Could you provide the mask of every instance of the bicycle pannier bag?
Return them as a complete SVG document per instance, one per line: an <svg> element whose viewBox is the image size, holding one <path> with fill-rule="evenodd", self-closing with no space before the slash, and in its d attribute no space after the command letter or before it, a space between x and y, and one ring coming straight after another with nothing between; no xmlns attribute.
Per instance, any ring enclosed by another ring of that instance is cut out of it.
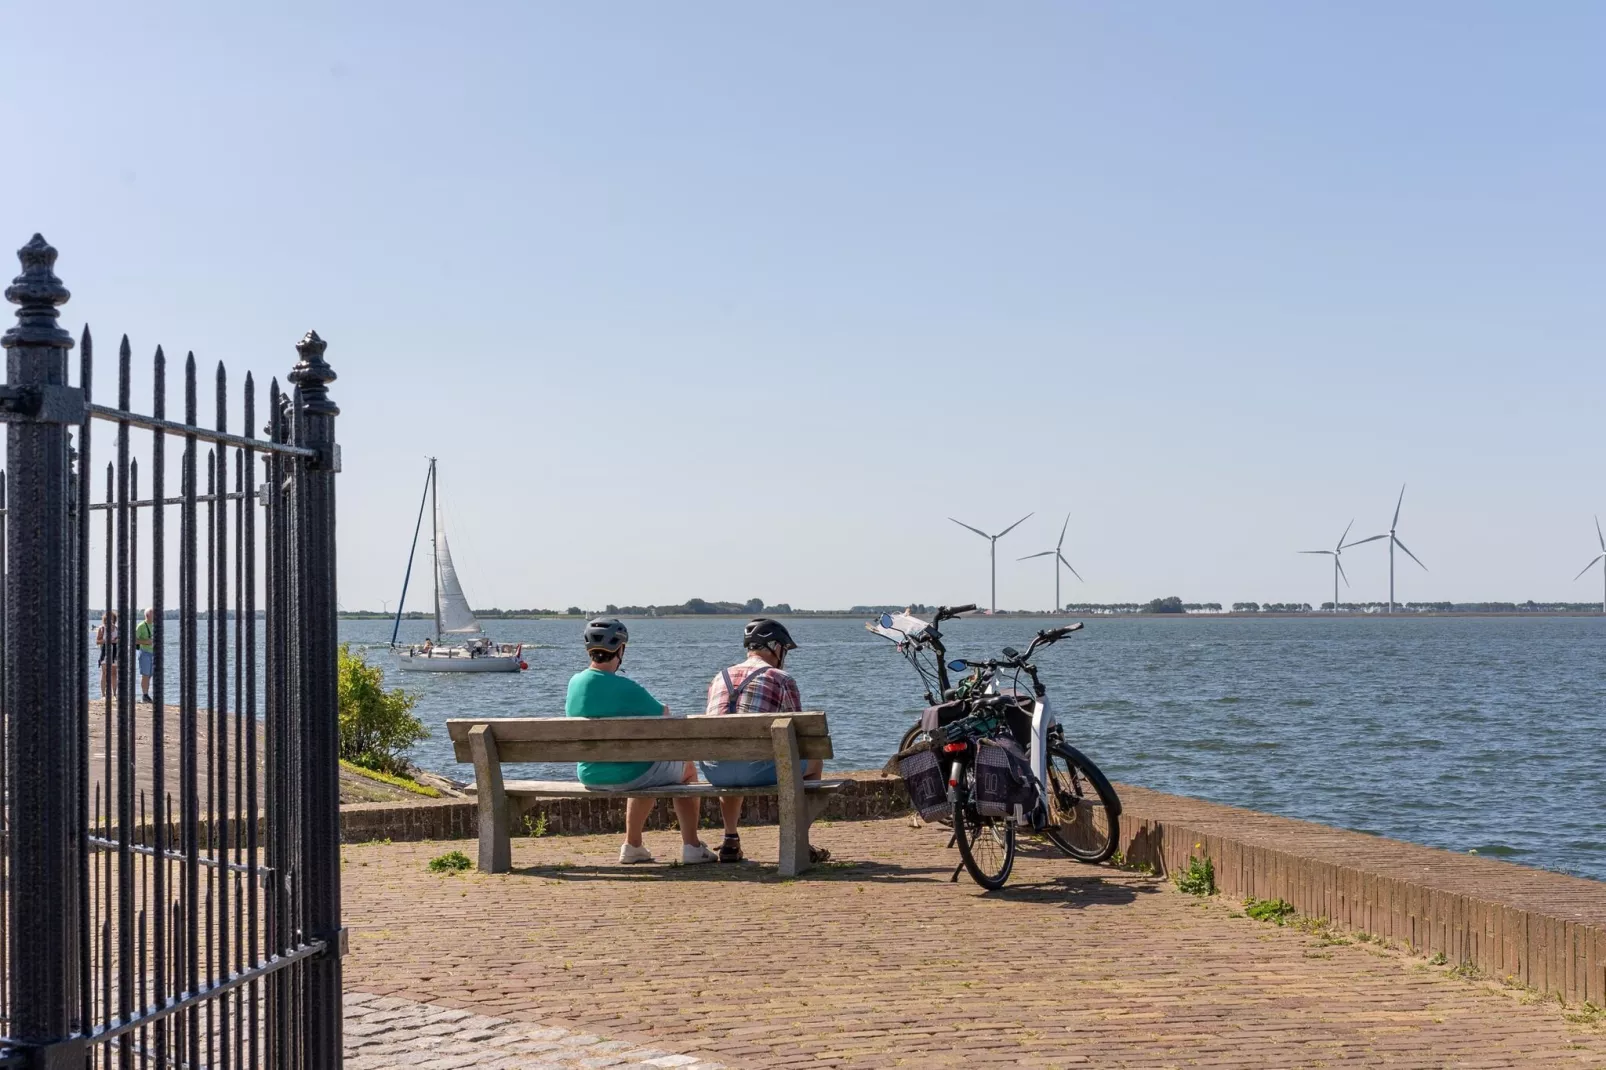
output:
<svg viewBox="0 0 1606 1070"><path fill-rule="evenodd" d="M1036 779L1025 754L1013 741L1001 739L983 739L978 742L974 764L975 782L975 802L978 812L985 816L1013 818L1017 823L1024 823L1037 807L1039 793Z"/></svg>
<svg viewBox="0 0 1606 1070"><path fill-rule="evenodd" d="M936 755L929 751L922 751L903 758L900 763L900 771L913 806L923 820L933 820L947 813L951 807L947 797L947 784L941 772Z"/></svg>

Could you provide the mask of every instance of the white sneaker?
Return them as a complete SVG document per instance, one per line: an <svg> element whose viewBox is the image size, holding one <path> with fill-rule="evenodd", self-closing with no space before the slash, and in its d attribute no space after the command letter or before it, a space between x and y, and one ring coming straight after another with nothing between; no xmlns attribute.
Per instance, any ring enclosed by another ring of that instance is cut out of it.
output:
<svg viewBox="0 0 1606 1070"><path fill-rule="evenodd" d="M718 861L718 854L708 849L706 845L699 843L695 845L682 845L682 864L688 865L709 863Z"/></svg>
<svg viewBox="0 0 1606 1070"><path fill-rule="evenodd" d="M653 854L643 846L639 847L626 843L621 846L619 858L621 864L648 863L654 861Z"/></svg>

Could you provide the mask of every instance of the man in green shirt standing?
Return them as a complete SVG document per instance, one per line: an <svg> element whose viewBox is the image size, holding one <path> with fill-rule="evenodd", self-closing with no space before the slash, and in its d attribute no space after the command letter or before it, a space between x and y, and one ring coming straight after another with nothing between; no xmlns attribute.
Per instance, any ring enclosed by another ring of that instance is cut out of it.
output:
<svg viewBox="0 0 1606 1070"><path fill-rule="evenodd" d="M568 717L669 716L669 710L638 683L618 674L629 633L619 620L597 619L588 624L583 634L591 665L573 676L568 685L565 710ZM696 782L696 769L691 762L578 762L577 776L582 784L616 790L631 790ZM619 850L622 864L650 862L654 856L643 846L642 835L656 799L632 797L626 800L626 842ZM675 798L674 805L682 837L682 864L698 864L717 861L717 856L698 839L699 799Z"/></svg>
<svg viewBox="0 0 1606 1070"><path fill-rule="evenodd" d="M150 688L153 669L154 634L153 630L154 612L152 608L147 608L141 621L135 628L135 638L142 695L141 702L152 703Z"/></svg>

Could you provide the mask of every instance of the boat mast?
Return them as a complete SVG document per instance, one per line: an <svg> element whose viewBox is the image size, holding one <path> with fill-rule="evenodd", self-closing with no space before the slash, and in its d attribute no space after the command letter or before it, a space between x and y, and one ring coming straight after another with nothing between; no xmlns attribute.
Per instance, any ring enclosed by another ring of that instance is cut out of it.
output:
<svg viewBox="0 0 1606 1070"><path fill-rule="evenodd" d="M430 463L431 506L432 516L432 555L434 559L434 611L435 633L437 643L441 641L442 631L440 600L440 572L438 552L438 477L436 469L436 459L432 457Z"/></svg>
<svg viewBox="0 0 1606 1070"><path fill-rule="evenodd" d="M431 472L426 478L426 485L421 502L413 539L411 544L406 572L396 614L390 647L396 647L400 624L403 618L405 600L410 582L410 577L416 552L416 546L424 510L429 503L432 484L433 464Z"/></svg>

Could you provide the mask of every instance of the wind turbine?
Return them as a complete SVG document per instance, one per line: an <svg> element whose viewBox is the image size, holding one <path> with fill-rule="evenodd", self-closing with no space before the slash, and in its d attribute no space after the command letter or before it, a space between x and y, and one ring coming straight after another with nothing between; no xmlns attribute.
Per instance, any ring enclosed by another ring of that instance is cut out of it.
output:
<svg viewBox="0 0 1606 1070"><path fill-rule="evenodd" d="M1405 545L1397 536L1397 525L1405 487L1403 483L1389 532L1356 541L1348 545L1353 546L1384 539L1389 540L1390 585L1388 610L1391 614L1395 606L1395 573L1394 550L1396 546L1427 572L1426 567Z"/></svg>
<svg viewBox="0 0 1606 1070"><path fill-rule="evenodd" d="M1080 582L1085 582L1067 560L1062 553L1063 542L1068 529L1069 513L1068 513L1058 542L1055 548L1019 558L1020 561L1046 556L1055 556L1055 592L1054 613L1060 613L1062 606L1060 599L1060 567L1062 563Z"/></svg>
<svg viewBox="0 0 1606 1070"><path fill-rule="evenodd" d="M1575 581L1580 578L1598 563L1606 559L1606 535L1602 534L1600 522L1597 515L1595 519L1597 530L1597 535L1601 548L1601 552L1575 576ZM1602 613L1606 616L1606 565L1603 565L1603 592Z"/></svg>
<svg viewBox="0 0 1606 1070"><path fill-rule="evenodd" d="M1342 575L1346 587L1348 584L1347 575L1343 571L1340 558L1344 545L1344 541L1353 525L1353 518L1336 544L1335 549L1329 550L1314 550L1298 551L1303 554L1331 555L1333 559L1334 571L1334 589L1333 610L1335 614L1339 611L1339 580Z"/></svg>
<svg viewBox="0 0 1606 1070"><path fill-rule="evenodd" d="M979 529L950 517L951 521L989 540L991 545L991 561L992 585L991 612L996 613L996 542L1033 514L1029 513L996 535L987 533Z"/></svg>

